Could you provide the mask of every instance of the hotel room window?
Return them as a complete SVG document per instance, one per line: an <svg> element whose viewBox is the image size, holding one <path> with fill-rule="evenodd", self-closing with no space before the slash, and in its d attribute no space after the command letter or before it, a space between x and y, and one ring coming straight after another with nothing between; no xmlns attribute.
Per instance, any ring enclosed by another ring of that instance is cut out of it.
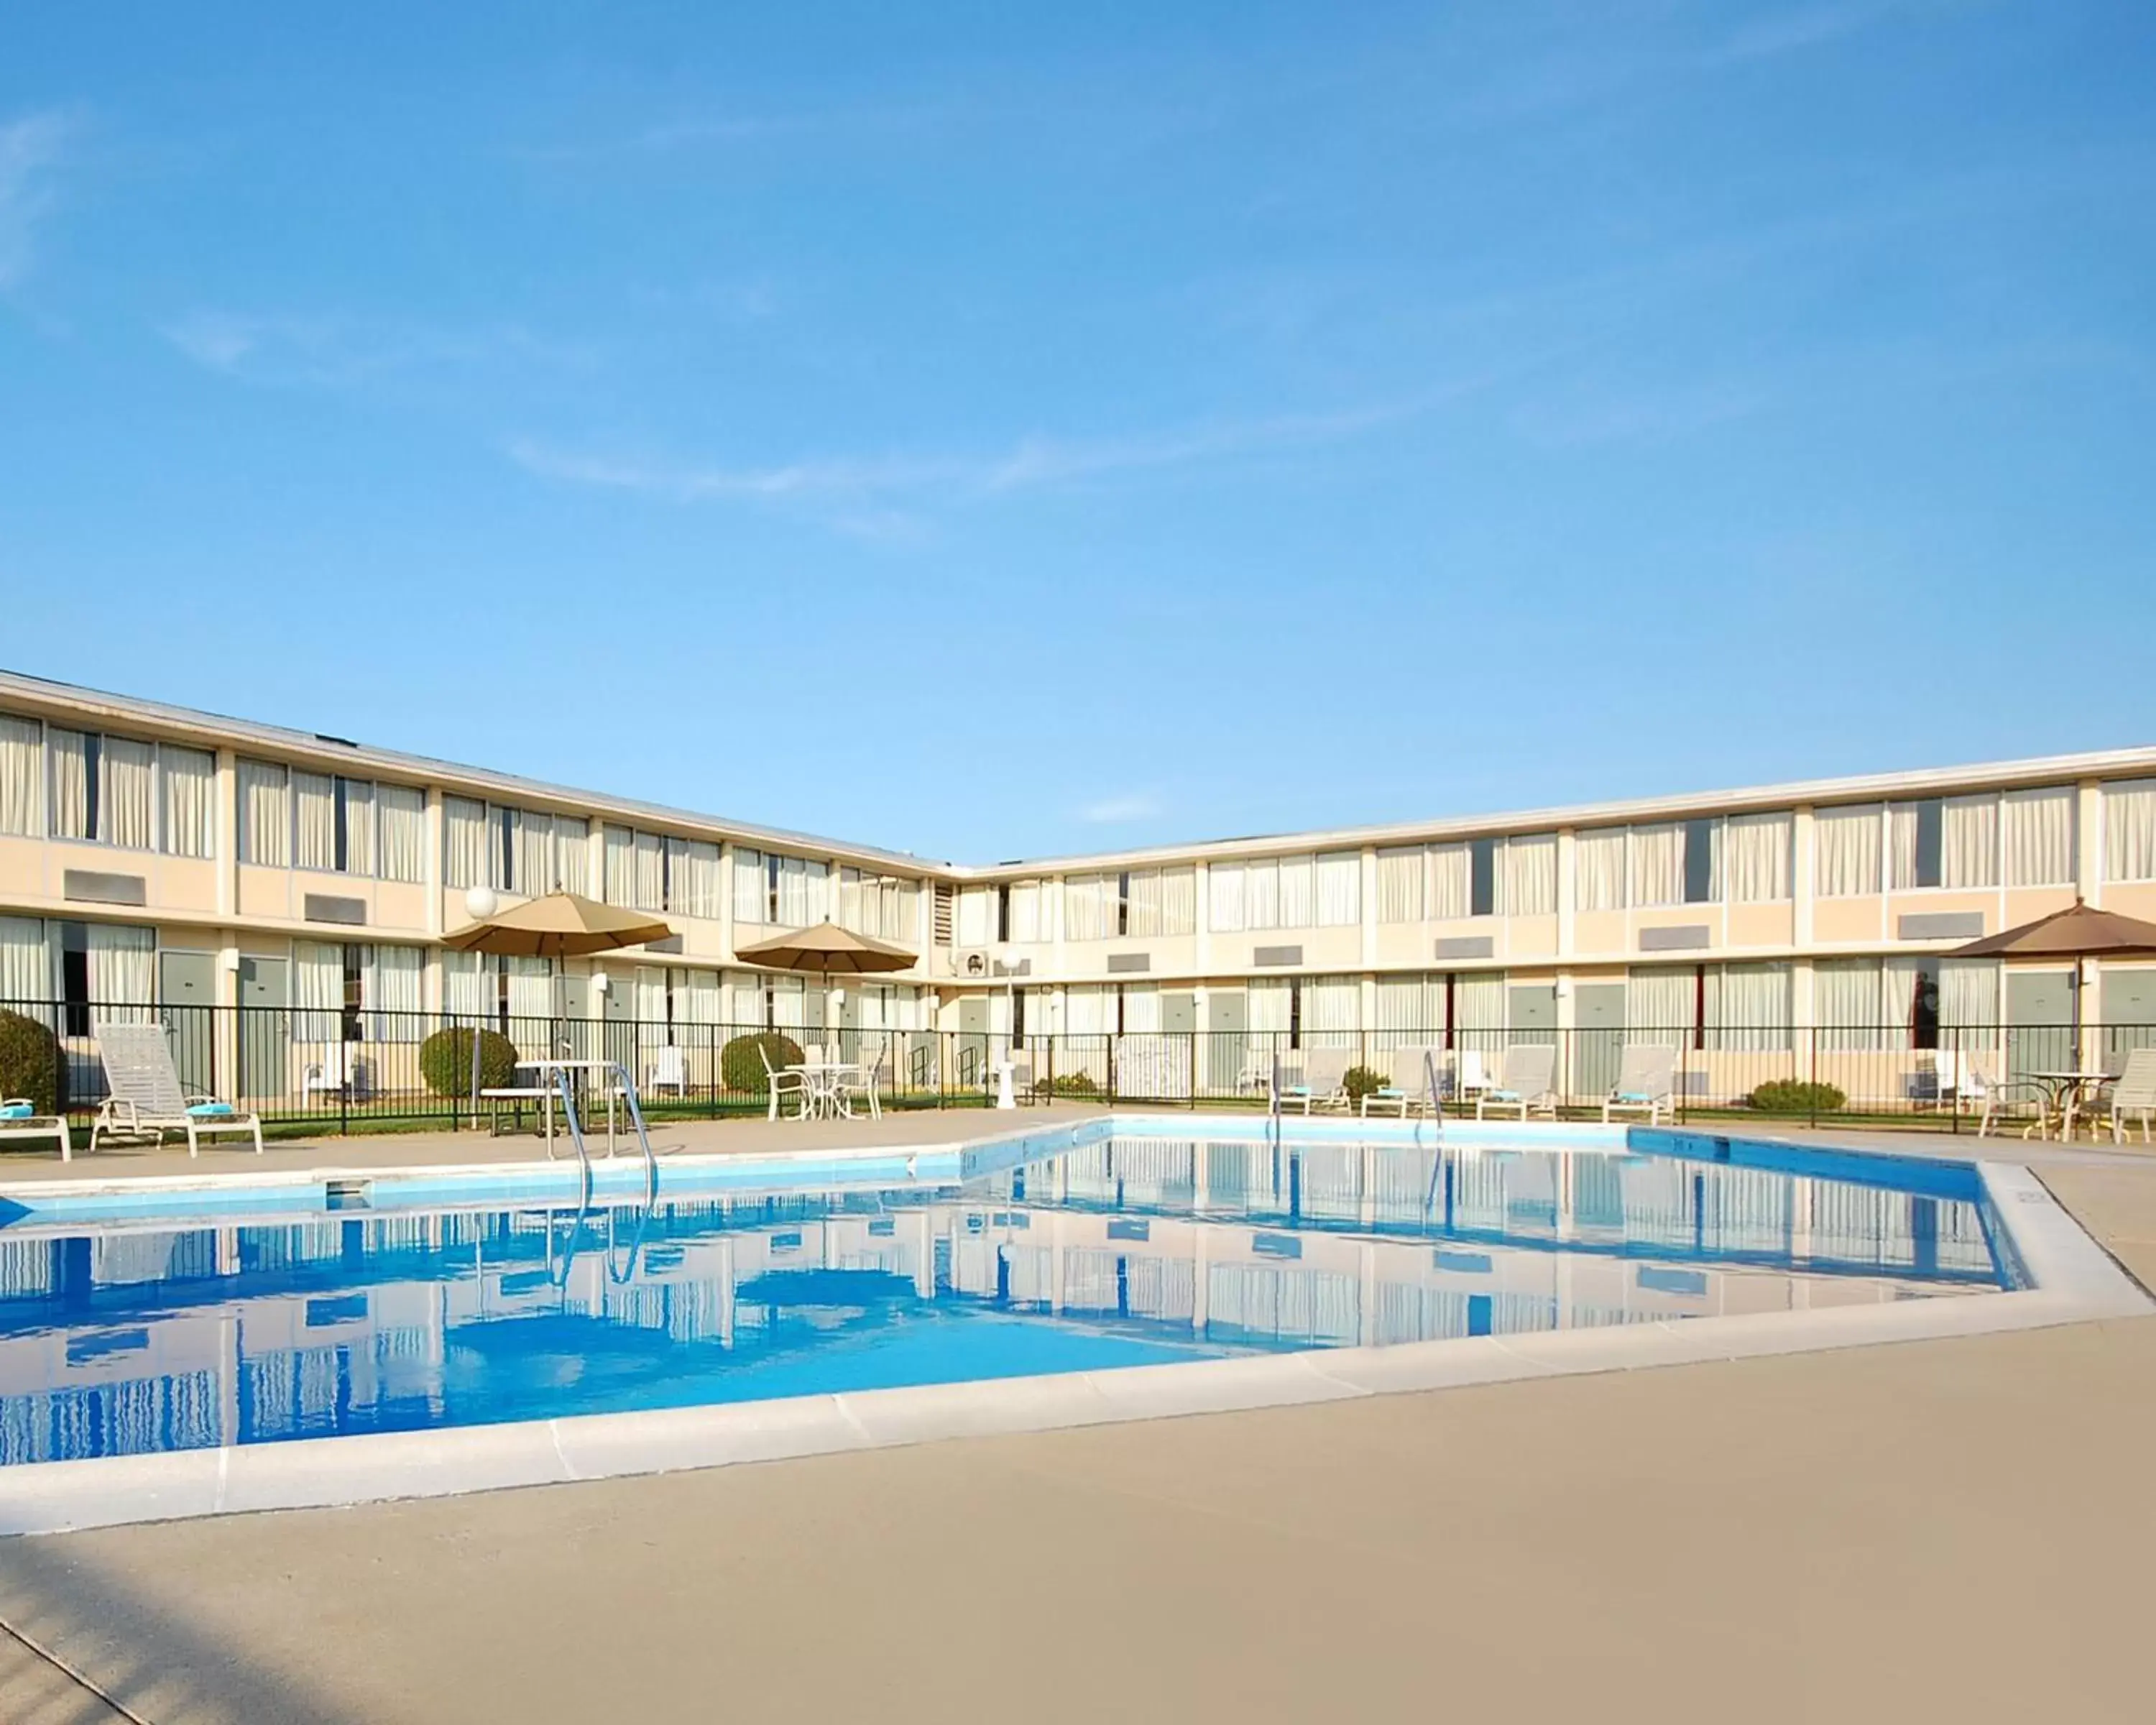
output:
<svg viewBox="0 0 2156 1725"><path fill-rule="evenodd" d="M1500 840L1494 839L1476 839L1469 846L1470 871L1470 916L1476 917L1491 916L1496 913L1496 860Z"/></svg>
<svg viewBox="0 0 2156 1725"><path fill-rule="evenodd" d="M1710 818L1687 820L1683 826L1684 861L1684 901L1687 903L1712 902L1719 897L1718 858L1721 823Z"/></svg>

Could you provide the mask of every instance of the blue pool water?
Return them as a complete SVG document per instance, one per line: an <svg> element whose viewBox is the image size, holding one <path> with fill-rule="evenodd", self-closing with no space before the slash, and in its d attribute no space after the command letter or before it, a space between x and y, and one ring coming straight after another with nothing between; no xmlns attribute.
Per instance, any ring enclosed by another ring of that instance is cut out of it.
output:
<svg viewBox="0 0 2156 1725"><path fill-rule="evenodd" d="M0 1230L0 1464L634 1410L1226 1357L1975 1293L2012 1284L1972 1169L1952 1165L1809 1163L1657 1134L1655 1154L1113 1137L937 1184L864 1190L669 1194L654 1207L613 1200L259 1213L154 1216L89 1228L23 1216Z"/></svg>

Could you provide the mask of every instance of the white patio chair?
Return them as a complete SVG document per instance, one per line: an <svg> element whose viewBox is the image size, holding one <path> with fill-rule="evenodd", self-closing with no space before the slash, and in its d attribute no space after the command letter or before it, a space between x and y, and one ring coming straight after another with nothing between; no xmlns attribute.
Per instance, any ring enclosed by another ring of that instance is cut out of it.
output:
<svg viewBox="0 0 2156 1725"><path fill-rule="evenodd" d="M1404 1045L1391 1050L1389 1083L1363 1096L1359 1111L1367 1118L1373 1107L1395 1109L1403 1119L1412 1111L1427 1111L1431 1105L1430 1074L1435 1060L1432 1050L1425 1045Z"/></svg>
<svg viewBox="0 0 2156 1725"><path fill-rule="evenodd" d="M844 1067L836 1075L835 1094L839 1111L851 1117L855 1100L865 1101L870 1117L880 1119L880 1091L882 1084L882 1068L886 1055L883 1044L863 1040L859 1060Z"/></svg>
<svg viewBox="0 0 2156 1725"><path fill-rule="evenodd" d="M796 1101L795 1118L805 1118L810 1106L811 1093L806 1074L797 1067L773 1068L766 1044L759 1039L755 1045L766 1074L769 1101L767 1118L776 1120L781 1117L781 1099L791 1095Z"/></svg>
<svg viewBox="0 0 2156 1725"><path fill-rule="evenodd" d="M654 1096L661 1091L671 1090L677 1097L685 1096L687 1086L686 1051L679 1046L667 1045L656 1050L647 1068L645 1088Z"/></svg>
<svg viewBox="0 0 2156 1725"><path fill-rule="evenodd" d="M1317 1108L1347 1110L1351 1102L1344 1086L1345 1075L1353 1061L1353 1051L1347 1049L1318 1048L1304 1050L1301 1081L1293 1085L1284 1085L1280 1094L1282 1109L1298 1104L1306 1117Z"/></svg>
<svg viewBox="0 0 2156 1725"><path fill-rule="evenodd" d="M2006 1080L1998 1076L1998 1055L1988 1053L1967 1053L1962 1058L1962 1069L1958 1076L1958 1096L1965 1097L1972 1106L1982 1106L1977 1136L1986 1137L2024 1101L2033 1105L2036 1119L2023 1134L2040 1129L2048 1101L2043 1086L2030 1080Z"/></svg>
<svg viewBox="0 0 2156 1725"><path fill-rule="evenodd" d="M2128 1122L2138 1116L2146 1145L2156 1141L2152 1133L2152 1121L2156 1121L2156 1047L2145 1047L2131 1050L2119 1075L2110 1087L2108 1122L2114 1144L2127 1143Z"/></svg>
<svg viewBox="0 0 2156 1725"><path fill-rule="evenodd" d="M1455 1067L1455 1092L1462 1101L1475 1097L1494 1087L1494 1081L1490 1074L1487 1056L1479 1050L1467 1049L1458 1051Z"/></svg>
<svg viewBox="0 0 2156 1725"><path fill-rule="evenodd" d="M1557 1050L1553 1044L1511 1045L1505 1050L1501 1081L1495 1086L1483 1091L1476 1101L1476 1119L1484 1119L1490 1109L1518 1110L1518 1118L1524 1123L1532 1111L1555 1117L1557 1097L1553 1086Z"/></svg>
<svg viewBox="0 0 2156 1725"><path fill-rule="evenodd" d="M1616 1113L1644 1113L1650 1126L1659 1124L1663 1114L1672 1111L1677 1049L1667 1045L1627 1045L1623 1049L1619 1078L1603 1103L1602 1120L1607 1125Z"/></svg>
<svg viewBox="0 0 2156 1725"><path fill-rule="evenodd" d="M184 1132L191 1157L198 1156L202 1140L220 1135L250 1135L258 1155L264 1151L258 1115L216 1098L187 1094L180 1084L163 1026L154 1024L105 1024L95 1031L109 1092L93 1123L91 1150L105 1137L162 1142L167 1132Z"/></svg>
<svg viewBox="0 0 2156 1725"><path fill-rule="evenodd" d="M341 1040L323 1044L320 1058L310 1061L303 1067L301 1085L303 1098L319 1094L356 1096L359 1093L357 1045Z"/></svg>

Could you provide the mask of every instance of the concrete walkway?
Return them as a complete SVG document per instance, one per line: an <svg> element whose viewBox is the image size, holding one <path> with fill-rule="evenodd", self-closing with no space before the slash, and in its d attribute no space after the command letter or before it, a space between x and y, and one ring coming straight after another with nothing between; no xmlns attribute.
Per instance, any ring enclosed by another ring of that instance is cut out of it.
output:
<svg viewBox="0 0 2156 1725"><path fill-rule="evenodd" d="M1014 1712L1029 1720L1426 1720L1437 1712L1653 1721L2145 1720L2156 1713L2144 1597L2156 1519L2148 1457L2156 1422L2156 1322L2146 1321L1540 1381L415 1502L163 1524L0 1543L0 1620L69 1662L146 1721L319 1721L921 1718ZM2015 1144L2087 1226L2146 1281L2156 1268L2156 1156ZM0 1645L0 1719L110 1720L103 1704Z"/></svg>

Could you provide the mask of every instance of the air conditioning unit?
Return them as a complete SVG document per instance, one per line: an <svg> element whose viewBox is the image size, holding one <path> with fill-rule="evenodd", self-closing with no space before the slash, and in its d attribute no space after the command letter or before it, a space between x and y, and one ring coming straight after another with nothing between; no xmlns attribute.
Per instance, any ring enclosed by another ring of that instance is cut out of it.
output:
<svg viewBox="0 0 2156 1725"><path fill-rule="evenodd" d="M993 961L991 954L984 949L960 949L952 951L953 973L963 980L987 980L993 974Z"/></svg>

